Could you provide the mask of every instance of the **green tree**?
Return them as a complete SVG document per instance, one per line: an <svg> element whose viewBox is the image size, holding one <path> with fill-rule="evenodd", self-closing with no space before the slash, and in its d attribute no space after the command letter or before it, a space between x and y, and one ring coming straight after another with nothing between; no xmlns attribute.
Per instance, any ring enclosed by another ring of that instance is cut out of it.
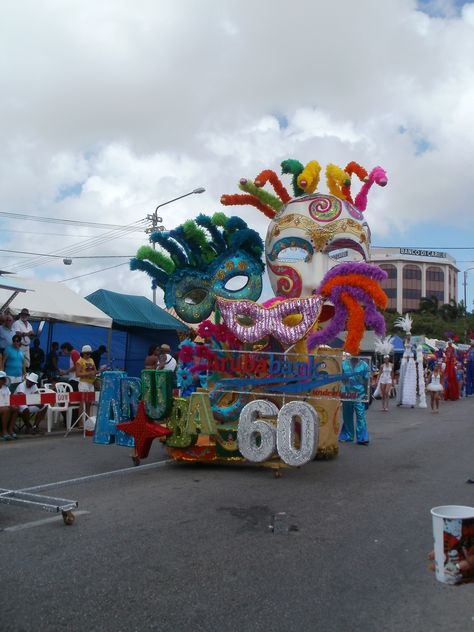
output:
<svg viewBox="0 0 474 632"><path fill-rule="evenodd" d="M440 315L443 320L447 321L451 321L457 319L461 314L459 313L458 306L455 300L451 299L448 303L443 304L438 310Z"/></svg>
<svg viewBox="0 0 474 632"><path fill-rule="evenodd" d="M423 297L420 299L419 310L420 313L424 313L437 314L439 307L439 302L436 296L429 297Z"/></svg>

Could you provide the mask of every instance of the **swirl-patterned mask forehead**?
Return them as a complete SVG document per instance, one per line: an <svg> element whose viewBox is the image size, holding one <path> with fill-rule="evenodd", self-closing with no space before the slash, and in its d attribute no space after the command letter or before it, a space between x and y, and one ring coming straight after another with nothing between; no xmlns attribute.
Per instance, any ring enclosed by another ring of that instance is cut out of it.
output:
<svg viewBox="0 0 474 632"><path fill-rule="evenodd" d="M348 256L352 260L369 261L370 231L360 211L349 202L328 194L319 194L315 193L291 200L281 208L269 224L265 245L268 274L275 295L291 298L310 295L317 288L327 271Z"/></svg>

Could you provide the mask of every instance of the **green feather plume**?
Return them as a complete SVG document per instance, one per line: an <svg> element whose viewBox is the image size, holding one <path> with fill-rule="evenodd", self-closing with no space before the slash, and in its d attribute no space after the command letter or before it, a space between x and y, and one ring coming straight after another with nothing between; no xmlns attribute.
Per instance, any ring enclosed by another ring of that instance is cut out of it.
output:
<svg viewBox="0 0 474 632"><path fill-rule="evenodd" d="M240 182L239 188L243 191L252 195L256 197L265 204L277 211L283 206L283 202L279 198L262 188L257 186L249 180L244 183Z"/></svg>
<svg viewBox="0 0 474 632"><path fill-rule="evenodd" d="M183 230L185 235L188 240L193 242L199 246L201 250L201 255L208 264L216 257L216 253L209 242L205 231L198 227L193 220L187 220L183 225Z"/></svg>
<svg viewBox="0 0 474 632"><path fill-rule="evenodd" d="M299 161L295 159L288 159L281 162L282 174L293 174L292 182L294 194L295 198L304 194L304 190L300 188L297 183L297 177L301 174L304 169L304 165Z"/></svg>
<svg viewBox="0 0 474 632"><path fill-rule="evenodd" d="M170 258L155 250L149 246L143 246L138 249L136 256L138 260L147 260L151 262L156 266L161 269L169 275L173 274L176 268L175 264Z"/></svg>
<svg viewBox="0 0 474 632"><path fill-rule="evenodd" d="M213 225L218 226L220 226L225 228L228 218L225 214L221 212L218 212L213 215L211 220Z"/></svg>

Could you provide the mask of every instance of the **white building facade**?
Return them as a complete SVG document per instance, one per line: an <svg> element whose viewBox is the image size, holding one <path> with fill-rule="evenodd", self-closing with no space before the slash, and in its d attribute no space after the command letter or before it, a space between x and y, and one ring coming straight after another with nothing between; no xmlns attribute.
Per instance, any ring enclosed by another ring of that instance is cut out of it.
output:
<svg viewBox="0 0 474 632"><path fill-rule="evenodd" d="M458 269L455 259L445 252L420 249L371 247L371 262L378 265L387 272L388 278L381 284L388 297L388 309L396 311L401 314L410 311L418 310L421 297L431 298L435 297L440 305L452 301L458 302Z"/></svg>

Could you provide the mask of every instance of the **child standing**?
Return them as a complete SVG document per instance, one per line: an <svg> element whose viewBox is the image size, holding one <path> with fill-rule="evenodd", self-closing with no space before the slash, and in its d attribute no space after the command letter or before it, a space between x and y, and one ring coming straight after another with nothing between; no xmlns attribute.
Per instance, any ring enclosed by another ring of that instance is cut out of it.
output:
<svg viewBox="0 0 474 632"><path fill-rule="evenodd" d="M444 389L442 383L440 367L436 364L432 372L431 376L431 380L427 387L427 391L430 392L431 402L431 413L439 413L439 404L441 393Z"/></svg>

